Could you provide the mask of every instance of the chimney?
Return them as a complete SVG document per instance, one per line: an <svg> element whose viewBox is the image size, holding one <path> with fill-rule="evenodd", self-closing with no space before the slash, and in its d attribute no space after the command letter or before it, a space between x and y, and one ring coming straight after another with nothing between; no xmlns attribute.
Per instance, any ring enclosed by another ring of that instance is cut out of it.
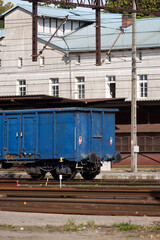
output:
<svg viewBox="0 0 160 240"><path fill-rule="evenodd" d="M125 28L130 27L128 26L132 25L132 15L127 14L123 14L122 17L122 29Z"/></svg>

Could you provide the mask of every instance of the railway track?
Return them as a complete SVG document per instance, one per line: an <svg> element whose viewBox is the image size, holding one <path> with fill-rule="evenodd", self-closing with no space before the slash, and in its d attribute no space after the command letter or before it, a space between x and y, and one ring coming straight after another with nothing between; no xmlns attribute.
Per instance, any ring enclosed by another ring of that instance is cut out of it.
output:
<svg viewBox="0 0 160 240"><path fill-rule="evenodd" d="M142 180L118 179L95 179L91 181L87 181L82 179L75 179L71 181L62 181L62 186L65 187L81 187L85 186L104 187L104 186L110 188L117 188L121 187L126 188L151 188L149 189L155 188L159 188L160 186L160 180L148 180L140 179ZM33 186L31 187L37 186L41 187L44 186L57 187L59 186L59 182L53 179L45 179L37 181L35 181L31 179L8 180L1 179L0 182L0 187L3 186L27 186Z"/></svg>
<svg viewBox="0 0 160 240"><path fill-rule="evenodd" d="M15 211L30 212L53 213L78 214L110 215L114 215L151 216L160 216L160 189L127 189L107 189L106 187L102 187L64 188L43 187L39 188L13 187L0 187L0 211Z"/></svg>

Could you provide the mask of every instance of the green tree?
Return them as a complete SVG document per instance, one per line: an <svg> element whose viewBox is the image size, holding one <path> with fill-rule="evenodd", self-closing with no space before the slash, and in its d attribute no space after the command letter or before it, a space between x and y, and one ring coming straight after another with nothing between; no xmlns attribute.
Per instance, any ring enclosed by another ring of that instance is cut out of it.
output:
<svg viewBox="0 0 160 240"><path fill-rule="evenodd" d="M4 5L4 1L2 0L0 0L0 14L1 14L13 7L15 5L13 3L9 2L5 4Z"/></svg>
<svg viewBox="0 0 160 240"><path fill-rule="evenodd" d="M160 12L160 1L151 0L145 1L147 0L138 0L136 1L137 5L137 8L141 10L155 12ZM132 1L130 0L121 0L119 1L113 0L108 1L111 3L109 5L111 8L116 7L120 8L123 10L118 12L116 11L110 11L108 12L117 13L130 14L130 12L125 11L124 13L123 9L132 9ZM153 13L154 14L137 13L137 18L144 18L157 16L157 15Z"/></svg>
<svg viewBox="0 0 160 240"><path fill-rule="evenodd" d="M51 7L51 4L45 3L38 3L38 7L39 6Z"/></svg>
<svg viewBox="0 0 160 240"><path fill-rule="evenodd" d="M73 9L77 7L74 6L71 6L63 4L64 3L68 1L64 0L61 0L62 3L59 5L57 5L57 8L69 9Z"/></svg>
<svg viewBox="0 0 160 240"><path fill-rule="evenodd" d="M0 0L0 15L14 6L11 2L9 2L5 4L4 5L4 1L2 0ZM0 19L0 28L3 28L4 26L3 20Z"/></svg>

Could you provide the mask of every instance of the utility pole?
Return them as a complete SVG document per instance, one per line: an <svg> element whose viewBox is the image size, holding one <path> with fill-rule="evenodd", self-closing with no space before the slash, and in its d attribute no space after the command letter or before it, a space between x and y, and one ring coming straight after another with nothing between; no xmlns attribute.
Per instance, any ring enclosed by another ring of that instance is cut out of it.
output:
<svg viewBox="0 0 160 240"><path fill-rule="evenodd" d="M97 6L96 11L96 65L99 66L101 65L101 29L100 24L101 26L100 13L100 0L96 0L96 8Z"/></svg>
<svg viewBox="0 0 160 240"><path fill-rule="evenodd" d="M132 92L131 111L131 171L133 172L137 172L137 154L138 150L137 141L137 82L136 63L136 5L135 0L132 0L133 11L132 16Z"/></svg>
<svg viewBox="0 0 160 240"><path fill-rule="evenodd" d="M33 0L32 7L32 15L33 13L32 22L32 61L35 62L37 61L37 37L38 39L37 34L37 1L35 0Z"/></svg>

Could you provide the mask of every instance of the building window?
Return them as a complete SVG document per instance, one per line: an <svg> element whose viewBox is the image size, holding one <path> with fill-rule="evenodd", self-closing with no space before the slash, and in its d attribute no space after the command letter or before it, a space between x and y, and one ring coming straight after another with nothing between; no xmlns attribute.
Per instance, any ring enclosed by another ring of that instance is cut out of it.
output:
<svg viewBox="0 0 160 240"><path fill-rule="evenodd" d="M63 36L65 33L65 22L63 25Z"/></svg>
<svg viewBox="0 0 160 240"><path fill-rule="evenodd" d="M156 136L151 135L141 136L138 137L138 144L141 152L160 152L160 135L157 134Z"/></svg>
<svg viewBox="0 0 160 240"><path fill-rule="evenodd" d="M21 96L24 95L26 95L26 80L18 80L17 83L17 94Z"/></svg>
<svg viewBox="0 0 160 240"><path fill-rule="evenodd" d="M85 97L85 81L84 77L79 77L75 78L77 79L77 95L78 99L84 99Z"/></svg>
<svg viewBox="0 0 160 240"><path fill-rule="evenodd" d="M43 33L45 33L45 18L43 16Z"/></svg>
<svg viewBox="0 0 160 240"><path fill-rule="evenodd" d="M142 98L146 98L147 96L148 85L147 80L147 75L139 75L138 78L139 78L138 81L137 92L138 90L138 97Z"/></svg>
<svg viewBox="0 0 160 240"><path fill-rule="evenodd" d="M82 56L78 55L76 57L76 64L80 64L81 62L81 57Z"/></svg>
<svg viewBox="0 0 160 240"><path fill-rule="evenodd" d="M110 54L108 57L108 61L111 62L112 58Z"/></svg>
<svg viewBox="0 0 160 240"><path fill-rule="evenodd" d="M142 52L139 52L138 55L138 60L141 61L142 61Z"/></svg>
<svg viewBox="0 0 160 240"><path fill-rule="evenodd" d="M116 76L108 76L108 81L111 82L115 82L116 80Z"/></svg>
<svg viewBox="0 0 160 240"><path fill-rule="evenodd" d="M112 56L110 55L106 55L104 58L103 63L105 61L106 64L110 63L108 64L110 64L112 60Z"/></svg>
<svg viewBox="0 0 160 240"><path fill-rule="evenodd" d="M22 58L18 58L18 68L22 68L23 66L23 59Z"/></svg>
<svg viewBox="0 0 160 240"><path fill-rule="evenodd" d="M53 19L49 18L49 33L51 33L52 25L52 20Z"/></svg>
<svg viewBox="0 0 160 240"><path fill-rule="evenodd" d="M116 96L116 76L107 76L106 79L106 97L109 98L115 98Z"/></svg>
<svg viewBox="0 0 160 240"><path fill-rule="evenodd" d="M73 21L71 21L71 32L73 29Z"/></svg>
<svg viewBox="0 0 160 240"><path fill-rule="evenodd" d="M137 144L139 147L140 152L160 152L160 134L147 134L143 133L145 134L139 134L137 138ZM130 153L131 149L131 139L130 134L128 134L121 136L117 135L116 138L115 142L116 144L116 151L123 153Z"/></svg>
<svg viewBox="0 0 160 240"><path fill-rule="evenodd" d="M44 67L45 63L45 59L42 55L40 58L40 66L43 67Z"/></svg>
<svg viewBox="0 0 160 240"><path fill-rule="evenodd" d="M125 134L127 135L120 136L116 136L115 142L116 144L116 151L123 153L130 152L131 150L131 138L129 134Z"/></svg>
<svg viewBox="0 0 160 240"><path fill-rule="evenodd" d="M59 97L59 79L57 78L53 79L52 77L50 80L51 89L50 87L50 95L54 96L55 97Z"/></svg>

